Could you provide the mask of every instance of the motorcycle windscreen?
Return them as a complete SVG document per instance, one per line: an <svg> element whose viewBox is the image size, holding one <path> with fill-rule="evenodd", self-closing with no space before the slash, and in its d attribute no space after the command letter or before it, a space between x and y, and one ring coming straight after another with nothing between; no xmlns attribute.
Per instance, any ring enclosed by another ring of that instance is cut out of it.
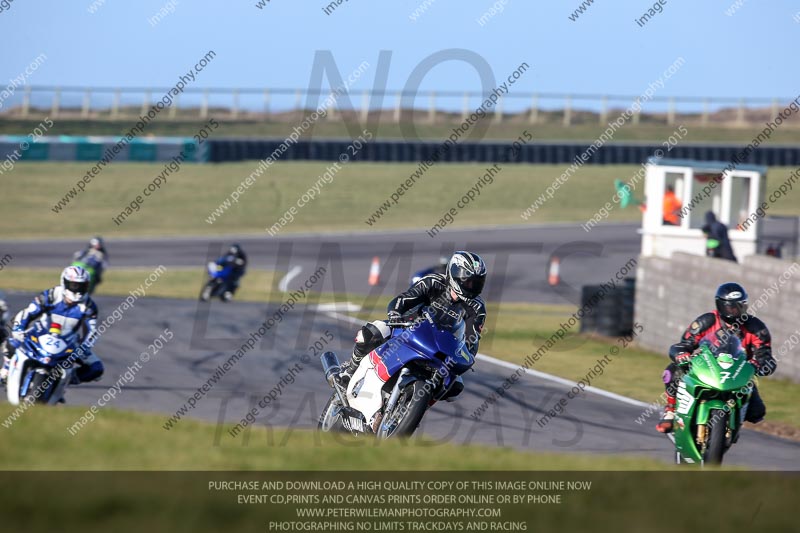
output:
<svg viewBox="0 0 800 533"><path fill-rule="evenodd" d="M719 336L715 333L708 333L701 340L698 354L692 359L691 373L700 381L711 388L723 391L732 391L747 386L755 373L755 368L747 361L747 357L741 345L741 341L734 335L725 335Z"/></svg>

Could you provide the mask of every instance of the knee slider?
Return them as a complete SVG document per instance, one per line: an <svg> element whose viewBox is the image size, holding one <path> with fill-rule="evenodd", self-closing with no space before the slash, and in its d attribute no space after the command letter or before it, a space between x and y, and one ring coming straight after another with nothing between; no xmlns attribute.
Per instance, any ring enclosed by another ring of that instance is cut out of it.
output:
<svg viewBox="0 0 800 533"><path fill-rule="evenodd" d="M382 321L374 321L364 325L358 333L356 337L356 344L359 351L365 354L375 349L383 343L391 335L391 329Z"/></svg>

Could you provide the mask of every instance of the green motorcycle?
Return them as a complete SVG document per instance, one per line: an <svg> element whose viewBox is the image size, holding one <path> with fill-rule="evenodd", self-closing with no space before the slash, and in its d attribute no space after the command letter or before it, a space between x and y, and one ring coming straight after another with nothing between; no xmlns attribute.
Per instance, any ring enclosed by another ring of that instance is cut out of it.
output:
<svg viewBox="0 0 800 533"><path fill-rule="evenodd" d="M754 384L755 368L748 360L740 341L735 335L728 335L722 338L710 333L701 339L699 347L691 361L686 364L686 371L678 386L674 425L674 439L677 463L708 464L721 464L725 453L738 439Z"/></svg>

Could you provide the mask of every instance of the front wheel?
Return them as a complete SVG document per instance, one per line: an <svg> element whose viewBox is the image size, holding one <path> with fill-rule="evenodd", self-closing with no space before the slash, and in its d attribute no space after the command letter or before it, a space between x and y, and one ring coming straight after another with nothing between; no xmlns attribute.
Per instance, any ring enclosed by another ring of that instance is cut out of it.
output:
<svg viewBox="0 0 800 533"><path fill-rule="evenodd" d="M25 394L21 400L32 403L47 403L46 394L47 391L43 390L43 386L47 377L46 373L34 372Z"/></svg>
<svg viewBox="0 0 800 533"><path fill-rule="evenodd" d="M212 279L207 282L202 291L200 296L200 300L204 302L209 301L212 295L213 289L214 280Z"/></svg>
<svg viewBox="0 0 800 533"><path fill-rule="evenodd" d="M377 437L381 439L392 437L407 437L412 435L418 426L429 405L433 393L426 381L417 380L403 389L392 412L385 414L377 433Z"/></svg>
<svg viewBox="0 0 800 533"><path fill-rule="evenodd" d="M722 464L725 448L725 437L727 429L727 422L728 418L723 410L713 410L709 412L709 420L715 421L708 427L708 435L706 451L704 455L704 462L709 464L716 465Z"/></svg>
<svg viewBox="0 0 800 533"><path fill-rule="evenodd" d="M340 415L341 407L338 402L336 393L334 392L325 406L318 422L318 430L326 432L339 431L343 431L344 429L341 422L341 417Z"/></svg>

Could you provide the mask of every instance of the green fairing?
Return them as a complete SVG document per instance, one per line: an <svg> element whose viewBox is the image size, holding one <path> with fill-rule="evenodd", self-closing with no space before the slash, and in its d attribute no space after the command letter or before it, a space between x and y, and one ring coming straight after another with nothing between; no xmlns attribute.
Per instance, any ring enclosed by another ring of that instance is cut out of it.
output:
<svg viewBox="0 0 800 533"><path fill-rule="evenodd" d="M697 425L705 424L709 433L715 426L715 420L711 417L716 417L716 432L725 429L725 451L738 437L738 433L741 427L742 411L749 399L751 391L750 386L756 371L743 354L735 358L728 354L721 353L716 356L704 345L700 352L692 359L691 367L683 377L678 389L674 433L676 451L682 461L702 464L710 459L704 456L696 441ZM707 398L723 393L725 398ZM722 417L715 413L723 413ZM730 400L732 406L727 405Z"/></svg>

